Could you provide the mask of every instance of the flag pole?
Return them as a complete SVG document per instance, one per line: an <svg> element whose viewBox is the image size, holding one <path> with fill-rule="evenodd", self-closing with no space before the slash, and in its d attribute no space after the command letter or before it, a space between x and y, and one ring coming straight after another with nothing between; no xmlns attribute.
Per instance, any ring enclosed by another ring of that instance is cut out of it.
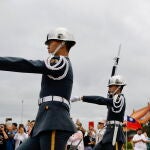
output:
<svg viewBox="0 0 150 150"><path fill-rule="evenodd" d="M128 143L128 139L127 130L128 129L127 126L127 120L126 123L126 150L127 150ZM127 118L127 117L126 116L126 118Z"/></svg>
<svg viewBox="0 0 150 150"><path fill-rule="evenodd" d="M127 120L126 123L126 150L127 150L127 145L128 141L127 134Z"/></svg>

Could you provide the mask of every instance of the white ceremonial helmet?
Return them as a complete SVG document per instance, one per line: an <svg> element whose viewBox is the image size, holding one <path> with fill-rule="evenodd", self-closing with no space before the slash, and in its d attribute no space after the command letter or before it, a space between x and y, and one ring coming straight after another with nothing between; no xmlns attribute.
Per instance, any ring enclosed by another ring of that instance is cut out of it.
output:
<svg viewBox="0 0 150 150"><path fill-rule="evenodd" d="M60 27L58 28L57 28L51 31L47 34L47 40L45 42L46 46L50 40L58 40L68 42L72 45L70 46L74 46L76 42L75 41L72 33L71 33L65 28Z"/></svg>
<svg viewBox="0 0 150 150"><path fill-rule="evenodd" d="M126 84L122 76L118 75L114 75L116 76L113 76L109 79L108 86L112 85L125 86Z"/></svg>

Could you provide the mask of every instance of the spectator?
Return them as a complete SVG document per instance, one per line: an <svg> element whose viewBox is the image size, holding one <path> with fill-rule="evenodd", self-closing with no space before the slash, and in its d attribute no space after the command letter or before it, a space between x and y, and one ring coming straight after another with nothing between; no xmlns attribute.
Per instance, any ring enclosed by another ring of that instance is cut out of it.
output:
<svg viewBox="0 0 150 150"><path fill-rule="evenodd" d="M79 127L80 132L81 130L83 134L83 137L86 131L83 127L82 124L79 119L77 119L75 124L78 129Z"/></svg>
<svg viewBox="0 0 150 150"><path fill-rule="evenodd" d="M84 144L85 150L92 150L95 145L95 141L96 143L95 138L93 134L92 130L90 130L86 133L88 134L85 134L84 140Z"/></svg>
<svg viewBox="0 0 150 150"><path fill-rule="evenodd" d="M28 131L30 127L29 128L30 124L30 120L28 120L25 126L25 129L28 134Z"/></svg>
<svg viewBox="0 0 150 150"><path fill-rule="evenodd" d="M150 150L150 138L148 136L147 141L147 150Z"/></svg>
<svg viewBox="0 0 150 150"><path fill-rule="evenodd" d="M146 131L143 131L143 135L147 138L146 139L147 150L150 150L150 139L147 134Z"/></svg>
<svg viewBox="0 0 150 150"><path fill-rule="evenodd" d="M28 130L28 132L27 132L30 137L30 135L32 130L35 124L35 120L32 120L29 125Z"/></svg>
<svg viewBox="0 0 150 150"><path fill-rule="evenodd" d="M69 139L67 143L67 150L70 150L71 145L72 146L77 148L77 150L84 150L83 135L82 131L80 131L80 128L77 128L77 132L72 135Z"/></svg>
<svg viewBox="0 0 150 150"><path fill-rule="evenodd" d="M25 133L26 133L26 130L24 124L18 124L20 125L18 126L23 128ZM19 129L19 128L18 127L18 129Z"/></svg>
<svg viewBox="0 0 150 150"><path fill-rule="evenodd" d="M15 150L16 150L23 141L28 138L28 134L26 133L25 132L24 126L20 125L18 128L18 132L16 133L14 137L15 143Z"/></svg>
<svg viewBox="0 0 150 150"><path fill-rule="evenodd" d="M15 135L17 132L17 128L18 124L16 123L12 123L12 129Z"/></svg>
<svg viewBox="0 0 150 150"><path fill-rule="evenodd" d="M33 120L30 122L30 126L33 128L35 124L35 120Z"/></svg>
<svg viewBox="0 0 150 150"><path fill-rule="evenodd" d="M97 127L98 130L96 134L96 144L100 142L102 139L105 132L105 127L104 129L105 125L105 121L101 120L103 121L98 122Z"/></svg>
<svg viewBox="0 0 150 150"><path fill-rule="evenodd" d="M92 126L89 126L89 131L91 132L92 138L96 138L96 129L95 131L94 126L90 125Z"/></svg>
<svg viewBox="0 0 150 150"><path fill-rule="evenodd" d="M6 127L6 131L8 138L6 142L6 150L14 150L15 144L14 135L15 135L13 131L12 124L7 124Z"/></svg>
<svg viewBox="0 0 150 150"><path fill-rule="evenodd" d="M134 135L133 138L134 150L147 150L147 145L146 144L147 140L144 134L142 134L142 129L141 128L137 130L137 134Z"/></svg>
<svg viewBox="0 0 150 150"><path fill-rule="evenodd" d="M5 125L4 124L0 124L0 150L6 150L6 141L8 138L8 137L5 131Z"/></svg>

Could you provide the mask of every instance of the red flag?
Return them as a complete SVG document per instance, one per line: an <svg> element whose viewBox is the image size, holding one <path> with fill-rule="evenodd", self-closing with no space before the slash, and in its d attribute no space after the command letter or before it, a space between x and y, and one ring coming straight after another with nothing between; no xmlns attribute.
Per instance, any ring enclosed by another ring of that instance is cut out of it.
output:
<svg viewBox="0 0 150 150"><path fill-rule="evenodd" d="M127 116L127 128L134 130L136 130L140 128L142 128L141 124L136 120L133 118L129 116Z"/></svg>
<svg viewBox="0 0 150 150"><path fill-rule="evenodd" d="M88 127L90 128L88 129L93 128L94 128L94 122L92 121L90 121Z"/></svg>

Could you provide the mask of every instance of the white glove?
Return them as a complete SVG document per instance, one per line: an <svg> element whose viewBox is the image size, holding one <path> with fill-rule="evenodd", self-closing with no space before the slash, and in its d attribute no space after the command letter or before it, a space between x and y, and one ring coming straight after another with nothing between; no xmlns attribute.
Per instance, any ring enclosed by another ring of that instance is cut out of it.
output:
<svg viewBox="0 0 150 150"><path fill-rule="evenodd" d="M72 102L74 102L81 101L81 97L73 97L69 100Z"/></svg>

